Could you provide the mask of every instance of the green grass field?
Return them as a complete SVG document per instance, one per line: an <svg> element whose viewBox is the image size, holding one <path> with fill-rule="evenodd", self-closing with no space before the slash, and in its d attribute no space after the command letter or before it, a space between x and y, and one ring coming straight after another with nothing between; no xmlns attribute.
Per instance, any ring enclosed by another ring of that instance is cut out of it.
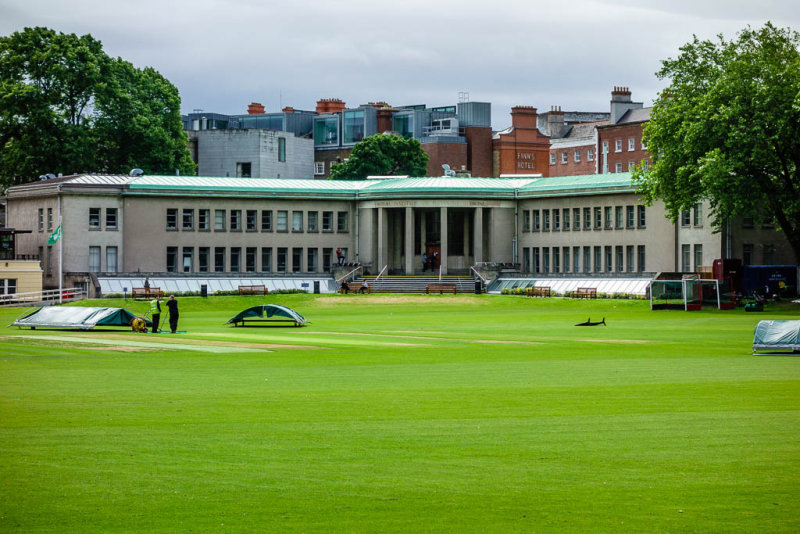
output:
<svg viewBox="0 0 800 534"><path fill-rule="evenodd" d="M134 334L125 330L80 332L6 328L22 309L0 309L0 532L196 531L344 532L800 532L800 357L751 355L753 327L760 319L800 319L800 305L770 306L765 313L650 311L646 301L578 301L491 296L340 296L280 295L265 297L180 298L182 335ZM231 328L222 324L242 308L268 302L291 306L313 323L306 327ZM147 304L107 300L84 305L115 305L143 313ZM606 318L608 327L574 327L588 318Z"/></svg>

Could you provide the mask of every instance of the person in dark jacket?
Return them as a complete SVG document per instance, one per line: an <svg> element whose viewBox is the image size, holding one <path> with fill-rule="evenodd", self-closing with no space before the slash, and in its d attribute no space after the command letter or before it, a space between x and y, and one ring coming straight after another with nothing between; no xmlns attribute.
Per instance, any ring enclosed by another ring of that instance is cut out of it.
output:
<svg viewBox="0 0 800 534"><path fill-rule="evenodd" d="M179 315L178 307L178 303L174 296L175 295L170 295L167 305L169 312L169 321L171 333L176 333Z"/></svg>

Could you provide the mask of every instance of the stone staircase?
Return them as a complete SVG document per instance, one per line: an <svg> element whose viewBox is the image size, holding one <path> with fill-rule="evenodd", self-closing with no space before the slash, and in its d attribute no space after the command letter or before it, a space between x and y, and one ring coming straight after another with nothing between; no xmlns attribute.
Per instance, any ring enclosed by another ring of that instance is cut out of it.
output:
<svg viewBox="0 0 800 534"><path fill-rule="evenodd" d="M458 293L475 293L475 279L468 276L442 276L441 281L437 275L430 276L382 276L375 282L375 276L360 276L356 278L349 284L352 289L357 290L362 284L364 279L366 279L371 289L371 293L425 293L427 284L435 284L442 283L455 284ZM481 283L481 291L485 293L485 287Z"/></svg>

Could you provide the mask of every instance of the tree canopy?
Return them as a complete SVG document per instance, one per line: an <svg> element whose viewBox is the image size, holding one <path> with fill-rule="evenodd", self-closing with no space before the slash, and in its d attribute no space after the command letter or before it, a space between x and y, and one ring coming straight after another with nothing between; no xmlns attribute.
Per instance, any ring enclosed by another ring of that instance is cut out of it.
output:
<svg viewBox="0 0 800 534"><path fill-rule="evenodd" d="M186 145L189 139L181 127L179 91L153 68L139 69L119 58L111 58L103 51L101 42L88 35L65 34L37 26L0 38L0 181L4 187L29 181L48 173L98 172L125 173L136 167L153 174L194 173L195 168Z"/></svg>
<svg viewBox="0 0 800 534"><path fill-rule="evenodd" d="M767 24L763 28L742 30L735 39L728 41L720 35L716 41L695 39L681 47L678 58L664 60L657 77L671 81L654 102L649 124L644 129L644 138L653 157L653 165L636 167L634 175L646 200L663 199L671 219L676 220L680 212L703 200L708 200L714 226L718 231L732 216L751 216L763 221L774 220L784 233L800 263L800 78L800 37L797 32Z"/></svg>
<svg viewBox="0 0 800 534"><path fill-rule="evenodd" d="M393 134L377 134L365 138L354 146L351 155L347 161L332 165L330 179L360 180L372 175L388 176L392 175L425 176L427 172L428 155L423 150L418 140L412 138L406 139L401 136Z"/></svg>

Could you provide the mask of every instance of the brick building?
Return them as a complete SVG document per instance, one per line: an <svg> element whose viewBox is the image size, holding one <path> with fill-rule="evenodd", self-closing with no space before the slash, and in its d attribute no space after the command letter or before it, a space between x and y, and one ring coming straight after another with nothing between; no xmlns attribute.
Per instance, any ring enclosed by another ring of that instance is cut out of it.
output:
<svg viewBox="0 0 800 534"><path fill-rule="evenodd" d="M634 166L642 161L651 162L650 156L642 140L642 134L644 126L649 120L651 107L644 108L642 102L632 102L631 93L627 87L615 87L611 94L611 116L608 124L597 126L597 137L596 150L599 157L598 168L599 173L610 173L631 172Z"/></svg>
<svg viewBox="0 0 800 534"><path fill-rule="evenodd" d="M549 176L549 160L550 138L540 132L537 126L537 108L529 106L517 106L511 109L512 126L495 134L493 138L492 148L493 154L493 176L520 174L540 174L544 176Z"/></svg>

